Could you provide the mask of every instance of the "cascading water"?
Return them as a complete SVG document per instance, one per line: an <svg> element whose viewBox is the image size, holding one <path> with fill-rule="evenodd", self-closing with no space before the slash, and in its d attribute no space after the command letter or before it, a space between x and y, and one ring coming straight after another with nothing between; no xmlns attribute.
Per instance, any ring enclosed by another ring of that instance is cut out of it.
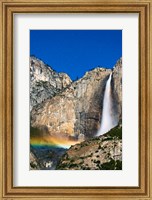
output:
<svg viewBox="0 0 152 200"><path fill-rule="evenodd" d="M113 116L112 109L112 104L111 87L111 83L112 73L111 73L107 81L104 95L103 104L103 110L102 115L101 126L99 130L98 131L97 136L101 135L107 132L112 128L117 125L116 121Z"/></svg>

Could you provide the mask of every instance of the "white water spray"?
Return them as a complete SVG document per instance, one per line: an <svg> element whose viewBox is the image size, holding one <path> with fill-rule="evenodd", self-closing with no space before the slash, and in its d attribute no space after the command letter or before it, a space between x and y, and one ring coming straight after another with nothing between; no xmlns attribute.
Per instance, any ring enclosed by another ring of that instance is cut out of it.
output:
<svg viewBox="0 0 152 200"><path fill-rule="evenodd" d="M116 121L113 116L112 109L112 104L111 87L111 81L112 73L111 73L107 81L105 90L104 94L103 105L103 109L101 122L101 126L99 130L98 131L97 136L101 135L107 132L112 128L115 126L116 126Z"/></svg>

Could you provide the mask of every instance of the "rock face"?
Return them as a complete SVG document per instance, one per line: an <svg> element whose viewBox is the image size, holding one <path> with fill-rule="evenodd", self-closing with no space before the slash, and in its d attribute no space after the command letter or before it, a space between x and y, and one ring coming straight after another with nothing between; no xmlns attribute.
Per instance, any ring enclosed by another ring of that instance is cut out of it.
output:
<svg viewBox="0 0 152 200"><path fill-rule="evenodd" d="M116 64L113 69L113 73L112 86L113 96L114 104L113 108L115 114L116 112L117 117L119 121L122 121L122 59L120 59Z"/></svg>
<svg viewBox="0 0 152 200"><path fill-rule="evenodd" d="M35 106L52 97L58 93L66 87L72 82L68 75L64 73L59 73L55 72L52 68L45 64L40 60L34 57L31 57L30 60L30 110L32 110L33 106Z"/></svg>
<svg viewBox="0 0 152 200"><path fill-rule="evenodd" d="M77 144L71 147L63 156L57 165L56 169L61 170L90 170L121 170L122 168L122 130L121 126L117 126L109 131L109 132L99 137L94 138L90 140L85 141L79 144Z"/></svg>
<svg viewBox="0 0 152 200"><path fill-rule="evenodd" d="M40 128L45 127L49 135L56 135L64 137L72 137L75 139L82 140L86 139L91 138L96 134L101 122L102 112L103 99L106 82L111 72L113 73L112 78L112 95L114 100L113 103L113 110L119 122L121 120L122 94L122 63L121 59L118 61L113 70L98 67L93 70L88 72L80 79L74 82L72 82L68 75L62 73L58 73L54 71L39 60L31 57L30 67L31 73L31 87L30 91L31 103L31 126L36 128Z"/></svg>
<svg viewBox="0 0 152 200"><path fill-rule="evenodd" d="M60 134L63 136L68 136L73 135L74 131L75 115L75 106L73 100L74 100L72 95L72 98L71 95L70 89L65 90L67 91L68 95L64 95L64 93L59 94L52 98L47 100L43 103L41 105L34 107L31 113L31 123L32 127L35 127L40 128L45 126L50 135L54 136L56 135L60 136Z"/></svg>
<svg viewBox="0 0 152 200"><path fill-rule="evenodd" d="M50 134L60 134L69 135L75 137L79 137L80 133L84 135L86 138L90 138L96 133L100 126L101 117L102 113L102 104L105 86L108 77L112 70L100 68L97 68L85 74L83 78L75 82L74 82L63 91L59 93L55 96L50 99L46 100L45 102L40 105L34 107L31 113L31 123L33 127L40 127L45 125L49 131Z"/></svg>
<svg viewBox="0 0 152 200"><path fill-rule="evenodd" d="M75 127L74 132L79 135L80 133L85 135L85 138L89 138L95 135L100 126L100 124L102 113L102 106L106 82L108 78L111 71L110 69L99 68L95 68L95 69L91 71L86 73L84 77L76 82L73 83L74 90L75 106L75 112L76 116Z"/></svg>

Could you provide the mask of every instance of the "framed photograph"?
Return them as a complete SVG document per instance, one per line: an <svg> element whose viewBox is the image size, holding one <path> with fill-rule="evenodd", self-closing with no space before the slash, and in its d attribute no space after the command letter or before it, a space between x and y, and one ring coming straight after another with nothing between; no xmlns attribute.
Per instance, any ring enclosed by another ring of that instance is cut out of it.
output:
<svg viewBox="0 0 152 200"><path fill-rule="evenodd" d="M135 1L125 0L110 0L106 2L102 0L84 2L79 0L69 1L45 0L47 1L4 0L0 2L1 13L0 33L1 43L0 53L1 69L0 73L1 105L1 124L0 147L1 151L0 176L2 183L0 189L0 199L91 199L152 199L151 158L151 125L151 81L152 77L151 72L151 15L152 0Z"/></svg>

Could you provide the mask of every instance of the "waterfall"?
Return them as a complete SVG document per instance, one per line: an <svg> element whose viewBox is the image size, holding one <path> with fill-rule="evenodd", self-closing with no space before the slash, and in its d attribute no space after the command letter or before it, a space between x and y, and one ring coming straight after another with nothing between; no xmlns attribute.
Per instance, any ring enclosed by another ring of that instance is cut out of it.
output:
<svg viewBox="0 0 152 200"><path fill-rule="evenodd" d="M102 117L101 122L101 126L97 133L97 136L101 135L107 132L112 128L117 125L116 120L115 121L114 116L112 112L112 103L111 88L111 84L112 72L109 76L109 77L107 81L104 94L103 105Z"/></svg>

